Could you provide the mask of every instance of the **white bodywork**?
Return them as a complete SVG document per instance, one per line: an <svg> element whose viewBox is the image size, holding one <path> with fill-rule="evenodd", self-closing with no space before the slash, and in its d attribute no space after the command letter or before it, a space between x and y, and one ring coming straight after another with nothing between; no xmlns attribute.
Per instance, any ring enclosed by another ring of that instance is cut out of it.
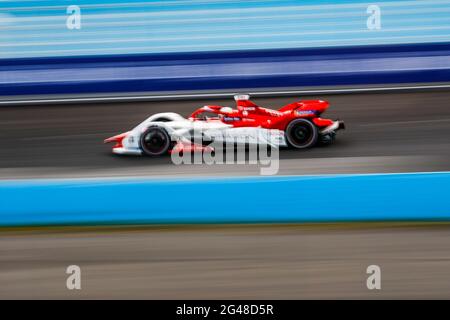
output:
<svg viewBox="0 0 450 320"><path fill-rule="evenodd" d="M113 149L113 153L124 154L130 154L141 155L142 151L139 144L142 133L151 125L155 125L166 129L172 141L190 142L192 136L199 139L203 136L205 139L212 140L219 142L223 141L232 143L265 144L281 147L287 146L284 133L283 131L275 129L266 129L258 127L236 127L226 124L219 120L194 120L187 119L176 113L159 113L151 116L127 133L122 142L123 147ZM158 121L161 119L171 120L169 121Z"/></svg>

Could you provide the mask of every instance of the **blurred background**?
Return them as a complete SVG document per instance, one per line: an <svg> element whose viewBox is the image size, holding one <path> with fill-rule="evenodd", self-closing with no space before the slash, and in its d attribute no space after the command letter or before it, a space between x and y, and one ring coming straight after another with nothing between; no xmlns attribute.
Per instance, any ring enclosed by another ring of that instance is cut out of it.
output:
<svg viewBox="0 0 450 320"><path fill-rule="evenodd" d="M80 1L72 3L68 1L1 1L0 6L1 33L0 46L0 94L4 100L28 100L93 96L121 96L181 94L192 94L248 90L260 92L294 90L330 87L348 87L405 83L448 82L450 10L448 0L430 1L381 1L374 3L359 1L117 1Z"/></svg>
<svg viewBox="0 0 450 320"><path fill-rule="evenodd" d="M287 1L181 0L159 1L42 1L0 1L0 298L150 298L154 299L227 298L267 299L274 298L450 298L449 205L445 192L449 189L450 145L450 0L360 1ZM242 195L246 189L241 183L259 174L259 167L249 165L175 166L169 158L113 157L109 146L102 145L103 139L128 130L153 113L171 111L186 115L207 103L234 107L233 93L249 92L258 105L275 109L299 99L324 99L332 104L325 117L345 119L347 128L333 145L309 150L283 150L280 155L280 179L286 176L333 175L325 190L311 192L300 178L298 190L279 180L262 182L257 188L280 191L289 201L280 201L270 193ZM251 224L220 224L213 220L185 225L170 216L182 210L172 202L200 198L194 203L213 216L229 204L238 222ZM366 289L366 268L373 263L382 266L383 290L374 292ZM83 273L82 291L68 291L65 286L67 265L80 265ZM178 194L174 185L162 199L150 188L178 179L200 192ZM153 186L114 194L105 188L112 180L124 191L131 179L148 182ZM221 186L225 177L229 184L224 195L219 187L198 184L206 178ZM152 220L152 214L167 214L163 225ZM315 214L331 213L329 220L314 221ZM317 205L313 210L304 210L304 198ZM258 216L259 210L274 208L268 216ZM137 212L127 203L146 205ZM339 189L343 198L329 197ZM350 211L356 215L351 219L343 219ZM289 215L288 222L276 218Z"/></svg>

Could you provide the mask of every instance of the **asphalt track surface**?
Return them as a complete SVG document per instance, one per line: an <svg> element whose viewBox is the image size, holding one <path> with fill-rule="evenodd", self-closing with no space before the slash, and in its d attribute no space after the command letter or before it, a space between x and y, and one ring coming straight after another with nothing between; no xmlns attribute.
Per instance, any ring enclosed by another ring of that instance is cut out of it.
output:
<svg viewBox="0 0 450 320"><path fill-rule="evenodd" d="M186 116L195 109L206 104L234 105L232 98L207 100L121 103L22 106L0 107L0 179L30 178L128 176L140 176L247 175L258 175L261 167L253 165L174 165L169 156L158 158L119 156L111 154L111 146L101 144L105 138L130 129L150 115L159 112L174 111ZM383 93L308 96L304 99L322 98L329 101L332 105L323 117L344 119L347 129L338 133L337 141L333 145L305 150L281 150L280 155L281 160L279 174L311 174L434 171L445 171L450 169L450 89L421 92ZM298 97L254 98L260 106L277 108L300 98Z"/></svg>
<svg viewBox="0 0 450 320"><path fill-rule="evenodd" d="M230 227L206 227L148 228L105 230L70 230L0 231L0 299L192 299L339 299L343 298L364 299L441 299L450 299L450 230L448 224L432 225L375 226L368 224L362 225L252 226ZM66 290L66 267L77 264L81 269L81 290ZM367 276L366 270L369 265L378 265L381 269L381 290L368 290L366 284Z"/></svg>

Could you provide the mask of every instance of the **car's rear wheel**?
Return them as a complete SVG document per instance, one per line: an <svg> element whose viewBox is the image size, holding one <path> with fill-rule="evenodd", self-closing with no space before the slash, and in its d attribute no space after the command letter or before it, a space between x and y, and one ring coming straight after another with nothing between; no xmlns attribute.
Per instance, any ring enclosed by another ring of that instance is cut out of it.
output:
<svg viewBox="0 0 450 320"><path fill-rule="evenodd" d="M140 141L140 146L144 154L150 156L159 156L167 153L171 145L172 145L170 137L166 130L164 128L153 126L146 129L141 136Z"/></svg>
<svg viewBox="0 0 450 320"><path fill-rule="evenodd" d="M308 148L313 146L317 143L319 134L317 128L311 121L304 119L295 119L289 123L286 129L285 133L287 141L290 146L295 148L300 149Z"/></svg>

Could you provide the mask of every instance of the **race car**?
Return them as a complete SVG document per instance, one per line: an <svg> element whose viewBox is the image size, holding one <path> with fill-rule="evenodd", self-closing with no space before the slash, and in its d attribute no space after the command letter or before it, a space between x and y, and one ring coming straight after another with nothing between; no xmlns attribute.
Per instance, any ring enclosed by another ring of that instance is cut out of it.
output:
<svg viewBox="0 0 450 320"><path fill-rule="evenodd" d="M255 144L263 143L277 147L287 147L299 149L311 148L319 143L328 144L333 142L337 131L345 128L343 121L320 118L320 116L329 106L328 102L321 100L306 100L294 102L276 110L261 107L250 101L250 96L246 94L234 95L236 103L236 108L213 105L206 105L196 110L187 118L175 113L170 112L154 114L130 131L105 139L104 143L115 143L112 149L113 153L122 154L156 156L174 152L193 152L205 150L212 141L226 143L230 141L234 143Z"/></svg>

